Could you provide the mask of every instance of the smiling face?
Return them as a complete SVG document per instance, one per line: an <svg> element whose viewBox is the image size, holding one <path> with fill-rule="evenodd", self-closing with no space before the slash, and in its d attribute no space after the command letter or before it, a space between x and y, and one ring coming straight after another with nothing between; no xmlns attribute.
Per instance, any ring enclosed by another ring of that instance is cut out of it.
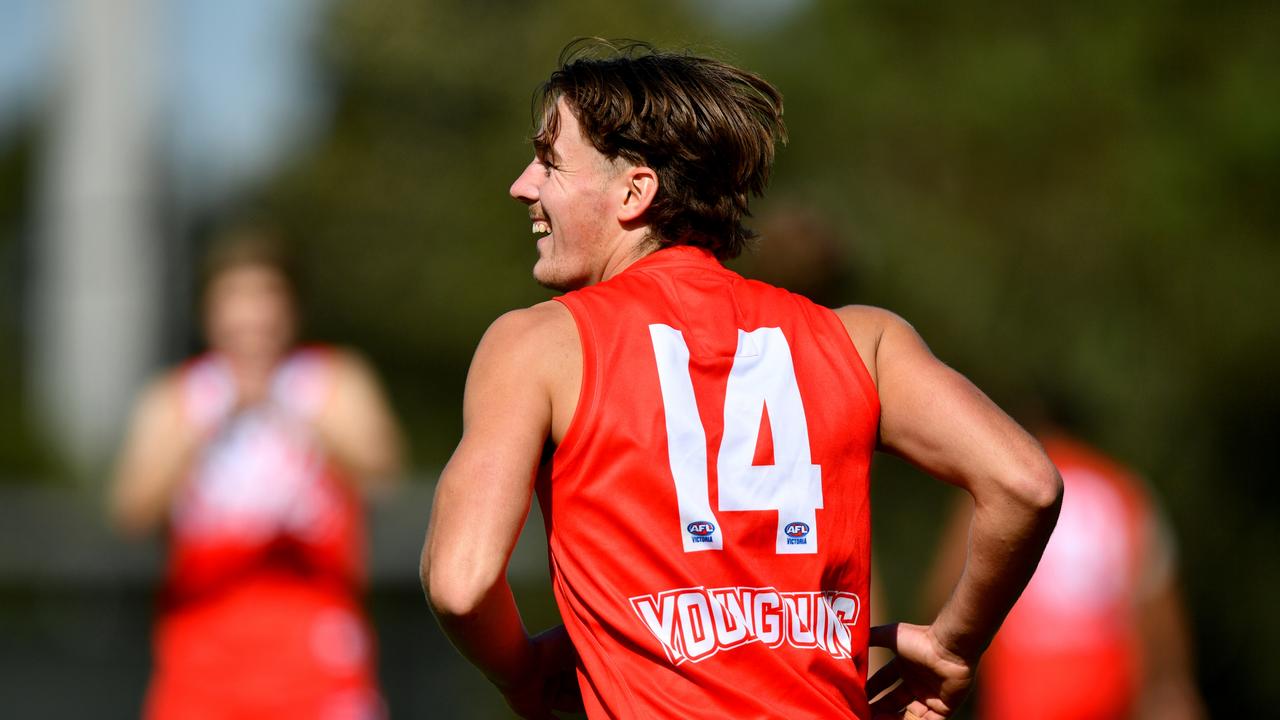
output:
<svg viewBox="0 0 1280 720"><path fill-rule="evenodd" d="M562 99L555 104L559 125L557 136L550 147L539 147L536 157L510 187L510 196L528 205L539 256L533 270L534 277L540 284L553 289L567 291L597 282L604 278L611 256L627 231L619 221L617 204L624 193L620 162L610 160L594 148L581 134L577 119Z"/></svg>

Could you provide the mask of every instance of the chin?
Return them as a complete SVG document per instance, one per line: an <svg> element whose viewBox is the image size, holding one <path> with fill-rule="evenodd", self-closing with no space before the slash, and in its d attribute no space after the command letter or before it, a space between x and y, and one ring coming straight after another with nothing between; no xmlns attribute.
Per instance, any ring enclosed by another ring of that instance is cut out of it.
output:
<svg viewBox="0 0 1280 720"><path fill-rule="evenodd" d="M557 291L566 292L578 289L587 284L585 278L579 277L561 268L554 267L545 260L539 260L534 266L532 274L536 282L546 288Z"/></svg>

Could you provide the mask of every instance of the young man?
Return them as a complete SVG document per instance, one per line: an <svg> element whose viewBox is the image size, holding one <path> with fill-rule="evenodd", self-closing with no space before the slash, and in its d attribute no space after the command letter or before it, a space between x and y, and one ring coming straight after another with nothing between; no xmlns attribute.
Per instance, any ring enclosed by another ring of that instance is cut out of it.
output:
<svg viewBox="0 0 1280 720"><path fill-rule="evenodd" d="M581 698L589 717L684 717L947 717L967 692L979 656L1031 574L1056 519L1062 484L1038 444L963 378L935 359L909 325L887 311L862 306L830 311L793 294L736 276L717 261L738 254L750 235L741 225L749 197L763 192L782 127L780 94L760 77L717 61L632 45L604 59L570 54L542 88L534 158L510 189L528 207L537 243L536 281L567 293L553 301L505 314L489 329L475 354L465 394L463 439L440 479L420 569L429 601L454 644L498 686L515 712L541 719ZM869 630L867 619L869 553L868 466L877 445L972 493L976 505L966 570L945 608L929 626L898 624ZM565 625L530 639L505 581L507 562L536 490L546 519L553 586ZM868 643L893 649L898 656L869 682L865 681ZM867 700L903 680L871 707Z"/></svg>

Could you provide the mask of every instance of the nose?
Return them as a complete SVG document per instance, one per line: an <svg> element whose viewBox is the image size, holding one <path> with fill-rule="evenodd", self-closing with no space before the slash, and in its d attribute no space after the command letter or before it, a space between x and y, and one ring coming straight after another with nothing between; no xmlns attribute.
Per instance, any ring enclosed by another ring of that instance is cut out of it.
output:
<svg viewBox="0 0 1280 720"><path fill-rule="evenodd" d="M538 201L538 185L537 180L539 172L539 165L535 157L514 181L509 190L510 196L526 204L532 204Z"/></svg>

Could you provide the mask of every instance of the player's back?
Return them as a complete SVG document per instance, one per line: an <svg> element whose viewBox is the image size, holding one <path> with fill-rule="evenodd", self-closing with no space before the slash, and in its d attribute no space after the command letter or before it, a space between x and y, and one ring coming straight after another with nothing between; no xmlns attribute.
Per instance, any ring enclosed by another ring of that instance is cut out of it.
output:
<svg viewBox="0 0 1280 720"><path fill-rule="evenodd" d="M671 247L648 256L610 280L559 298L574 316L583 349L583 382L575 415L553 459L550 480L538 489L549 531L553 581L559 606L584 665L583 692L589 714L620 717L866 717L865 676L869 550L868 465L875 442L879 408L874 386L838 317L801 297L736 275L697 248Z"/></svg>

